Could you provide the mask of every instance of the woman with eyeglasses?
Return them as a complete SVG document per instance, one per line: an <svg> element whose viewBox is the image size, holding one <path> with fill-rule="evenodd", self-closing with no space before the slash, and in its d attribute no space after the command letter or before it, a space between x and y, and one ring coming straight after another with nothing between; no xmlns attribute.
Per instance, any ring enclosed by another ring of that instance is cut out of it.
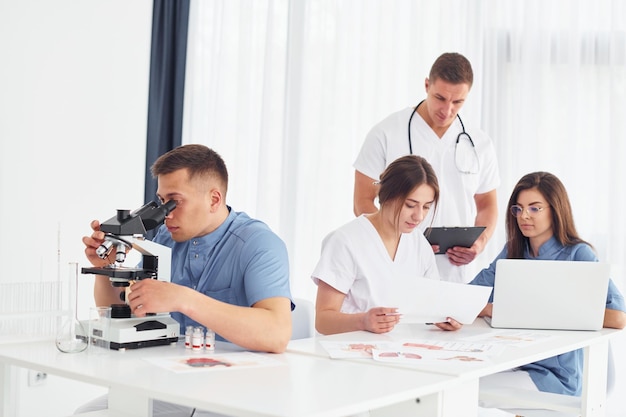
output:
<svg viewBox="0 0 626 417"><path fill-rule="evenodd" d="M592 246L581 238L576 231L571 206L565 187L557 177L547 172L535 172L523 176L515 186L508 203L510 215L506 219L507 242L504 248L489 267L481 271L469 284L493 287L495 281L496 265L497 260L503 258L578 261L598 261L597 257ZM580 396L582 389L581 379L583 362L583 350L576 350L481 379L481 387L502 386L530 389L561 394ZM604 322L604 327L623 329L626 324L626 308L623 297L613 282L609 281ZM489 302L479 316L492 316L493 292ZM507 408L499 404L481 404L485 407Z"/></svg>

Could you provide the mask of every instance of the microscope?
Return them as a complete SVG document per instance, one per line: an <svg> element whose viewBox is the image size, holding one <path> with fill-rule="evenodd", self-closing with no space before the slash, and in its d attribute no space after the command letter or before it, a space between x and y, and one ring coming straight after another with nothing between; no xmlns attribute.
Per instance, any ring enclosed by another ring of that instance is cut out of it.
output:
<svg viewBox="0 0 626 417"><path fill-rule="evenodd" d="M89 267L81 269L81 273L108 276L112 286L129 288L135 280L156 279L169 282L171 278L171 249L146 239L146 233L162 224L168 214L176 208L176 203L171 200L159 206L153 201L132 212L128 210L118 210L117 215L100 224L100 230L105 233L104 241L95 251L101 259L109 259L110 254L115 254L115 261L103 267ZM168 313L151 313L145 317L135 317L131 315L130 308L125 302L112 305L111 319L108 328L93 328L91 338L96 341L107 341L112 350L131 349L177 343L180 326ZM142 255L141 267L127 267L123 265L128 252L134 249ZM121 301L125 301L125 290L120 295Z"/></svg>

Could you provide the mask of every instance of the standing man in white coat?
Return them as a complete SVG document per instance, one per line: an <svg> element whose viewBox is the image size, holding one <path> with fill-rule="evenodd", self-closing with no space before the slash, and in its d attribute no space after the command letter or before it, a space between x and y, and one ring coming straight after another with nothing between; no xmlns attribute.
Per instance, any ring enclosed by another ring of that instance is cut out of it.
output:
<svg viewBox="0 0 626 417"><path fill-rule="evenodd" d="M464 122L458 114L468 95L473 83L473 72L470 62L460 53L444 53L435 61L425 82L426 98L416 106L404 109L392 114L373 127L367 136L355 163L354 210L355 215L377 211L375 201L377 193L376 181L387 166L397 158L409 154L415 154L424 157L433 167L437 175L441 191L439 204L420 225L421 231L430 226L484 226L485 230L470 248L456 246L439 255L439 246L433 246L441 278L448 281L468 283L481 267L471 268L471 263L485 248L495 229L498 215L496 190L500 182L498 165L492 141L483 131Z"/></svg>

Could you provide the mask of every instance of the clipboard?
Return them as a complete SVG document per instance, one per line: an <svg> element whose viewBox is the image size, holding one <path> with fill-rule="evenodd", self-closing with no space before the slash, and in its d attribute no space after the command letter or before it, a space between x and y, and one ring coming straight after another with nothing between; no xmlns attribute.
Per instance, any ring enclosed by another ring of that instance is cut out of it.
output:
<svg viewBox="0 0 626 417"><path fill-rule="evenodd" d="M423 233L431 245L439 245L440 249L439 254L443 254L450 248L455 246L470 247L485 229L487 227L479 226L475 226L471 227L429 227Z"/></svg>

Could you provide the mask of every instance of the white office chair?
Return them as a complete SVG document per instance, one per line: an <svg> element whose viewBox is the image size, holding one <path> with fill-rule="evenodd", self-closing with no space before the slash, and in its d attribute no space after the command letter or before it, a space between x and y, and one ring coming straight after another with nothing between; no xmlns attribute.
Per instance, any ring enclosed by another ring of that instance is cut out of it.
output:
<svg viewBox="0 0 626 417"><path fill-rule="evenodd" d="M507 404L506 411L512 413L526 417L558 417L567 415L576 416L580 416L582 405L581 398L565 395L544 392L510 388L496 388L487 390L481 389L479 395L481 401L491 402L496 401ZM615 364L611 344L609 341L607 356L607 383L606 387L607 397L612 393L615 383Z"/></svg>
<svg viewBox="0 0 626 417"><path fill-rule="evenodd" d="M313 337L315 334L314 322L315 312L314 304L308 300L295 297L293 301L296 306L292 313L292 340Z"/></svg>

